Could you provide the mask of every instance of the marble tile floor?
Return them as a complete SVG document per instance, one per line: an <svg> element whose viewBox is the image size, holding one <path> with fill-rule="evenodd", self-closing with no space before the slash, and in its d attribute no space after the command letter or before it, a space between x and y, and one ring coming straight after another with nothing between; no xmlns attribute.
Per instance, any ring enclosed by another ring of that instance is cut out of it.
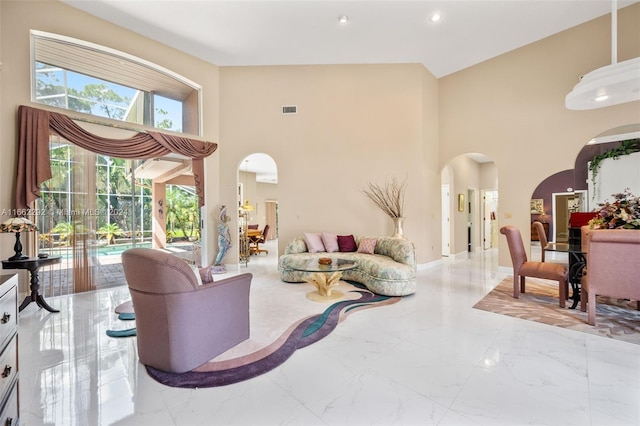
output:
<svg viewBox="0 0 640 426"><path fill-rule="evenodd" d="M126 285L73 296L52 297L49 302L62 311L54 315L31 305L20 314L20 391L21 425L440 425L593 425L640 425L640 346L481 311L471 307L511 271L497 266L497 251L490 250L461 259L447 259L419 271L418 292L394 305L356 312L324 339L297 352L281 366L268 373L248 381L220 388L178 389L164 386L151 379L137 359L135 338L107 338L105 330L122 326L112 309L129 298ZM291 285L279 281L273 249L268 255L253 256L245 269L253 273L251 310L269 309L261 300L270 285Z"/></svg>

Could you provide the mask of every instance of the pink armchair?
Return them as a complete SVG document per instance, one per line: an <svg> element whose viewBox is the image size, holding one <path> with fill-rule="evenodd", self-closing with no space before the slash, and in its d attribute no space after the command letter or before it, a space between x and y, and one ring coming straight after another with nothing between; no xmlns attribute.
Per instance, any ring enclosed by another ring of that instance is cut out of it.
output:
<svg viewBox="0 0 640 426"><path fill-rule="evenodd" d="M533 225L537 232L541 248L541 262L545 262L545 252L546 254L545 247L547 246L548 242L546 234L544 227L542 223L538 221L533 221Z"/></svg>
<svg viewBox="0 0 640 426"><path fill-rule="evenodd" d="M125 251L122 255L123 268L132 298L136 321L138 356L143 364L168 372L180 373L192 370L241 342L249 338L249 297L252 274L246 273L201 285L191 267L184 261L171 254L158 250L143 248L134 248Z"/></svg>
<svg viewBox="0 0 640 426"><path fill-rule="evenodd" d="M532 277L557 281L559 286L559 306L564 308L568 292L567 269L563 264L553 263L528 261L521 235L519 229L510 225L501 227L500 232L506 236L512 261L514 280L514 298L519 298L520 292L525 293L525 277Z"/></svg>
<svg viewBox="0 0 640 426"><path fill-rule="evenodd" d="M640 230L612 229L604 230L590 230L587 240L587 266L588 272L581 278L581 309L584 313L588 308L588 321L589 325L595 325L596 307L596 296L598 295L622 298L638 301L640 300L640 277L638 273L638 261L640 257ZM637 303L640 309L640 302Z"/></svg>

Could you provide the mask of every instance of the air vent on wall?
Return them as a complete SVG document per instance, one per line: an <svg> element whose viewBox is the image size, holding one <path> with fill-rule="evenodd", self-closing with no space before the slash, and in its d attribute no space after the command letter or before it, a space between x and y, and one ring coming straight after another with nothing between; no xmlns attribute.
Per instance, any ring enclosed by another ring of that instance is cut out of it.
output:
<svg viewBox="0 0 640 426"><path fill-rule="evenodd" d="M297 112L297 106L293 105L284 105L286 106L282 106L282 114L296 114Z"/></svg>

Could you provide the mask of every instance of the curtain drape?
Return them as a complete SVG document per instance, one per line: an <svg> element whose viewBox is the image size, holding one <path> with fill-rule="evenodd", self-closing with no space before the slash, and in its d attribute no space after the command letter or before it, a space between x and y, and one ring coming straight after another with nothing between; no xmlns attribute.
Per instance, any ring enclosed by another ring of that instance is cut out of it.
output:
<svg viewBox="0 0 640 426"><path fill-rule="evenodd" d="M138 133L127 139L104 138L86 131L66 115L21 105L18 111L19 129L17 178L16 191L16 209L27 209L30 204L40 196L40 184L51 178L51 171L49 159L49 133L54 133L79 146L92 152L115 157L130 159L147 159L159 157L172 153L183 155L192 159L192 168L200 207L204 206L204 172L203 159L213 153L217 148L217 144L158 132Z"/></svg>

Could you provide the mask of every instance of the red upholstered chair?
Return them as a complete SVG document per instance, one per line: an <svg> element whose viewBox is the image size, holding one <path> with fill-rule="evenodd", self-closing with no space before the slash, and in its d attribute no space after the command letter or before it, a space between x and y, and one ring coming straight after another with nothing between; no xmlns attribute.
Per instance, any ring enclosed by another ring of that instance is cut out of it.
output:
<svg viewBox="0 0 640 426"><path fill-rule="evenodd" d="M588 321L589 325L595 325L596 305L596 296L601 295L615 298L635 300L640 309L640 288L637 263L640 258L640 230L614 229L604 229L602 230L590 230L587 245L587 264L588 272L581 278L581 308L583 312L588 309Z"/></svg>
<svg viewBox="0 0 640 426"><path fill-rule="evenodd" d="M183 260L171 254L158 250L143 248L133 248L123 252L122 257L123 270L131 293L136 322L138 355L141 363L163 371L178 373L187 372L203 364L241 342L249 338L249 296L252 274L246 273L201 285L192 268Z"/></svg>
<svg viewBox="0 0 640 426"><path fill-rule="evenodd" d="M534 221L533 224L537 232L541 248L541 262L545 262L545 247L547 246L548 242L546 234L544 227L541 222L537 221Z"/></svg>
<svg viewBox="0 0 640 426"><path fill-rule="evenodd" d="M500 232L506 236L513 265L514 285L514 298L519 298L521 292L525 293L525 277L531 277L558 281L559 291L559 306L564 308L568 292L567 269L564 265L556 263L552 263L528 261L521 235L519 229L510 225L501 227Z"/></svg>

